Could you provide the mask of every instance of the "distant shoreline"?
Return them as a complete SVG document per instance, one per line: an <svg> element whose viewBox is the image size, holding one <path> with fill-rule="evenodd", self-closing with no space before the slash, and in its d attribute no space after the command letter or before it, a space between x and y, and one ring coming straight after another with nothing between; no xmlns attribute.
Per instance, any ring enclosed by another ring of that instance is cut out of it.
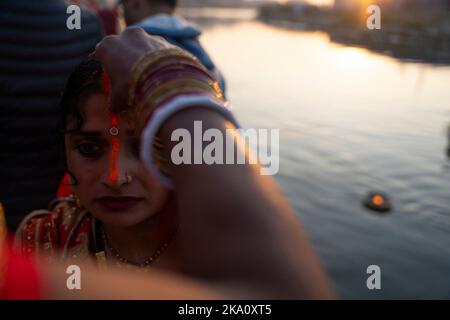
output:
<svg viewBox="0 0 450 320"><path fill-rule="evenodd" d="M342 44L366 48L376 52L389 55L402 60L424 62L441 65L450 65L450 23L446 24L450 19L450 15L440 15L436 18L425 15L403 15L400 19L392 15L382 19L382 30L368 30L365 26L365 22L356 21L347 13L337 12L330 9L320 9L316 7L307 7L303 10L295 10L295 6L283 5L266 5L259 10L258 19L265 23L284 28L309 31L322 31L328 33L331 41Z"/></svg>

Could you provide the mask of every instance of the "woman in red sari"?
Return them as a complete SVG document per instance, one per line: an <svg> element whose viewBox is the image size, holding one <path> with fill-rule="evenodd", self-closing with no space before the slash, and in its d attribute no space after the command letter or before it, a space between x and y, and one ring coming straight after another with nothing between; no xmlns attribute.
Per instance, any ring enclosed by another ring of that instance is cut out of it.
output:
<svg viewBox="0 0 450 320"><path fill-rule="evenodd" d="M135 128L130 117L115 115L108 109L109 85L101 64L95 58L91 58L77 67L70 77L62 97L61 108L63 112L65 154L68 172L70 173L73 195L58 199L50 204L50 210L37 210L26 217L17 230L16 239L24 254L44 256L48 260L67 258L84 261L89 257L95 257L100 264L107 262L125 266L135 266L145 270L151 266L161 266L167 269L177 270L177 242L176 235L177 225L176 208L172 192L149 174L139 157L139 140L135 133Z"/></svg>

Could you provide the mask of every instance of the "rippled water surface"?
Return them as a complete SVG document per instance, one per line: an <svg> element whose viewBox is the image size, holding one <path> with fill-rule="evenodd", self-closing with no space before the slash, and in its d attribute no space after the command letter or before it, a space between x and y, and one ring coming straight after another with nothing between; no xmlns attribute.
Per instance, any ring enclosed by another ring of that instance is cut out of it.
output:
<svg viewBox="0 0 450 320"><path fill-rule="evenodd" d="M225 74L228 81L228 95L242 124L247 127L280 129L280 171L277 178L301 218L341 297L350 298L450 298L450 166L446 156L450 110L450 68L400 61L362 49L342 46L330 42L325 34L285 30L243 18L232 23L204 23L205 31L202 41ZM369 190L380 190L390 195L394 208L391 214L382 216L369 212L361 206L361 199ZM369 291L366 286L366 267L373 264L380 265L382 273L382 291ZM230 18L228 12L218 13L217 18Z"/></svg>

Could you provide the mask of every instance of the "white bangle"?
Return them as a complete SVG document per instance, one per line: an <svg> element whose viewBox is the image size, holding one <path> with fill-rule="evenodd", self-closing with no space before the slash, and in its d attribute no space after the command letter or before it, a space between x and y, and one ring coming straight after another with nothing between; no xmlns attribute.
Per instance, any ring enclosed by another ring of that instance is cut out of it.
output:
<svg viewBox="0 0 450 320"><path fill-rule="evenodd" d="M141 138L141 157L150 173L155 177L166 187L170 189L174 188L173 182L171 178L163 174L157 167L154 161L153 154L153 142L157 133L164 122L174 114L181 110L193 107L203 107L215 110L222 114L238 128L240 127L230 110L230 107L228 103L221 103L210 96L205 94L198 94L194 95L180 95L162 105L155 110L147 124L143 130Z"/></svg>

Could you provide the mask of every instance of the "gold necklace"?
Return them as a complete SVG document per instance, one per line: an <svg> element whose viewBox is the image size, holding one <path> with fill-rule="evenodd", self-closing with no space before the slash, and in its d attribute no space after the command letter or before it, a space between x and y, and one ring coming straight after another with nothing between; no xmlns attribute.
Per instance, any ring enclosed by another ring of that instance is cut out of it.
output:
<svg viewBox="0 0 450 320"><path fill-rule="evenodd" d="M150 266L167 248L174 236L177 231L177 228L172 232L167 240L161 245L159 247L155 252L154 254L149 257L142 263L136 263L129 260L120 255L119 253L109 242L105 232L104 231L103 227L101 227L102 236L104 243L115 257L117 259L122 263L128 264L140 267L142 268Z"/></svg>

